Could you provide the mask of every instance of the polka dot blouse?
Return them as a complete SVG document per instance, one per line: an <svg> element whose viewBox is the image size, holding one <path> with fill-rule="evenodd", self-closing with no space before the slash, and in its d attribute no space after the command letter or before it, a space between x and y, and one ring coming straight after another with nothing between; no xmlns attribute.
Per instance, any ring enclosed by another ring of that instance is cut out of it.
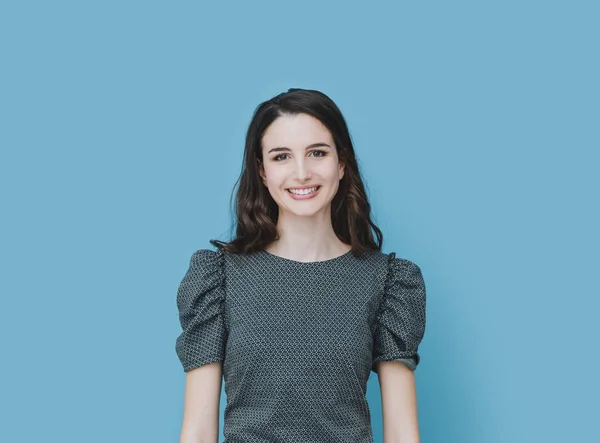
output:
<svg viewBox="0 0 600 443"><path fill-rule="evenodd" d="M373 442L370 411L365 397L368 377L378 361L397 360L414 371L419 363L418 347L424 335L426 298L424 281L419 267L409 260L398 258L392 253L370 252L358 258L351 251L332 259L314 262L301 262L277 256L263 250L246 254L233 254L221 250L200 249L192 255L188 269L178 289L177 304L182 331L176 340L176 352L185 372L211 362L222 362L227 402L224 414L225 443L322 442Z"/></svg>

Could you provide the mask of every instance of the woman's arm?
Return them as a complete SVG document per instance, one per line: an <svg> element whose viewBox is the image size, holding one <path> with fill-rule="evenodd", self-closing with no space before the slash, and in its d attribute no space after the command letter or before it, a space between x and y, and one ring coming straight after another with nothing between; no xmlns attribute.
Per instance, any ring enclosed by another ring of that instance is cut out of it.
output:
<svg viewBox="0 0 600 443"><path fill-rule="evenodd" d="M183 421L180 439L180 443L217 443L219 428L219 407L222 377L222 362L214 362L199 367L186 372Z"/></svg>
<svg viewBox="0 0 600 443"><path fill-rule="evenodd" d="M378 366L378 375L381 393L383 418L384 443L420 443L417 407L416 388L414 372L401 362L393 361L379 361Z"/></svg>

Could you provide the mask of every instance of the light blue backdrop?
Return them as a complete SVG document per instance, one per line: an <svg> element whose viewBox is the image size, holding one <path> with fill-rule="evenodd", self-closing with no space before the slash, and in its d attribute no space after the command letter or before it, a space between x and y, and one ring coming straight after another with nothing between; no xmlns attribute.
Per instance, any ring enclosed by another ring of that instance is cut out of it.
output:
<svg viewBox="0 0 600 443"><path fill-rule="evenodd" d="M416 377L422 443L519 443L592 441L598 437L598 297L600 98L598 2L586 1L273 2L122 1L3 2L0 8L0 180L2 200L0 315L2 355L0 442L177 442L181 423L184 376L173 347L180 329L174 300L192 252L229 233L231 192L240 170L245 131L257 103L291 87L320 89L336 101L347 118L378 223L385 236L384 250L416 262L422 268L428 292L428 320ZM367 389L376 442L382 442L379 385L373 372Z"/></svg>

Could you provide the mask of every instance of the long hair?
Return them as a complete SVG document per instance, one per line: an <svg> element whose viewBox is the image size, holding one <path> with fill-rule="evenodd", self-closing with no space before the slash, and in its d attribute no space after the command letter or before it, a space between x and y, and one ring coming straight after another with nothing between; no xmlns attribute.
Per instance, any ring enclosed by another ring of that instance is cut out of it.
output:
<svg viewBox="0 0 600 443"><path fill-rule="evenodd" d="M236 196L235 215L237 225L235 238L228 242L212 239L210 243L229 252L238 253L248 253L262 249L274 241L279 239L276 227L279 213L278 207L261 179L259 166L262 161L262 138L267 128L280 116L305 113L319 120L329 131L333 138L340 162L345 165L345 173L340 181L338 190L331 203L332 226L338 238L345 243L352 245L352 253L356 256L369 251L381 251L383 236L380 230L371 219L371 207L367 197L356 159L354 149L345 119L336 104L326 95L320 91L292 88L262 103L256 108L249 126L246 137L242 171L235 185L239 184Z"/></svg>

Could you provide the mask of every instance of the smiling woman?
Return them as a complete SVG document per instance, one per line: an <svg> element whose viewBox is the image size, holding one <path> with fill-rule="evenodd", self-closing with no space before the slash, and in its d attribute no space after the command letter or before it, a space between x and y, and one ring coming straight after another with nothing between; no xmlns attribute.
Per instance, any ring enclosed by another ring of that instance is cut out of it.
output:
<svg viewBox="0 0 600 443"><path fill-rule="evenodd" d="M355 156L353 145L345 119L336 104L319 90L292 89L260 104L255 111L247 132L242 171L236 196L235 214L237 227L235 237L227 242L211 240L212 244L231 253L248 253L265 249L282 256L292 257L302 261L312 261L352 250L356 254L381 249L383 235L371 219L370 206ZM293 189L321 186L314 198L294 198ZM292 222L295 235L285 236L284 231Z"/></svg>
<svg viewBox="0 0 600 443"><path fill-rule="evenodd" d="M339 182L344 174L344 166L339 161L333 138L328 129L317 119L305 113L283 115L276 119L265 132L262 138L262 154L263 160L260 164L260 173L264 184L280 210L280 221L283 226L286 222L284 217L310 216L318 223L316 214L323 214L319 219L329 215L328 209L339 188ZM310 204L294 204L295 201L310 201Z"/></svg>
<svg viewBox="0 0 600 443"><path fill-rule="evenodd" d="M373 443L371 416L365 396L370 371L379 373L384 413L384 434L392 441L419 441L413 373L421 359L417 350L425 331L425 287L420 268L411 261L381 252L383 236L371 219L370 208L346 123L335 103L320 91L292 89L258 105L247 132L243 168L236 197L237 235L228 242L210 240L217 250L199 249L193 254L176 296L182 329L175 348L187 375L182 439L217 442L219 399L223 375L227 397L224 428L225 442L344 442Z"/></svg>

